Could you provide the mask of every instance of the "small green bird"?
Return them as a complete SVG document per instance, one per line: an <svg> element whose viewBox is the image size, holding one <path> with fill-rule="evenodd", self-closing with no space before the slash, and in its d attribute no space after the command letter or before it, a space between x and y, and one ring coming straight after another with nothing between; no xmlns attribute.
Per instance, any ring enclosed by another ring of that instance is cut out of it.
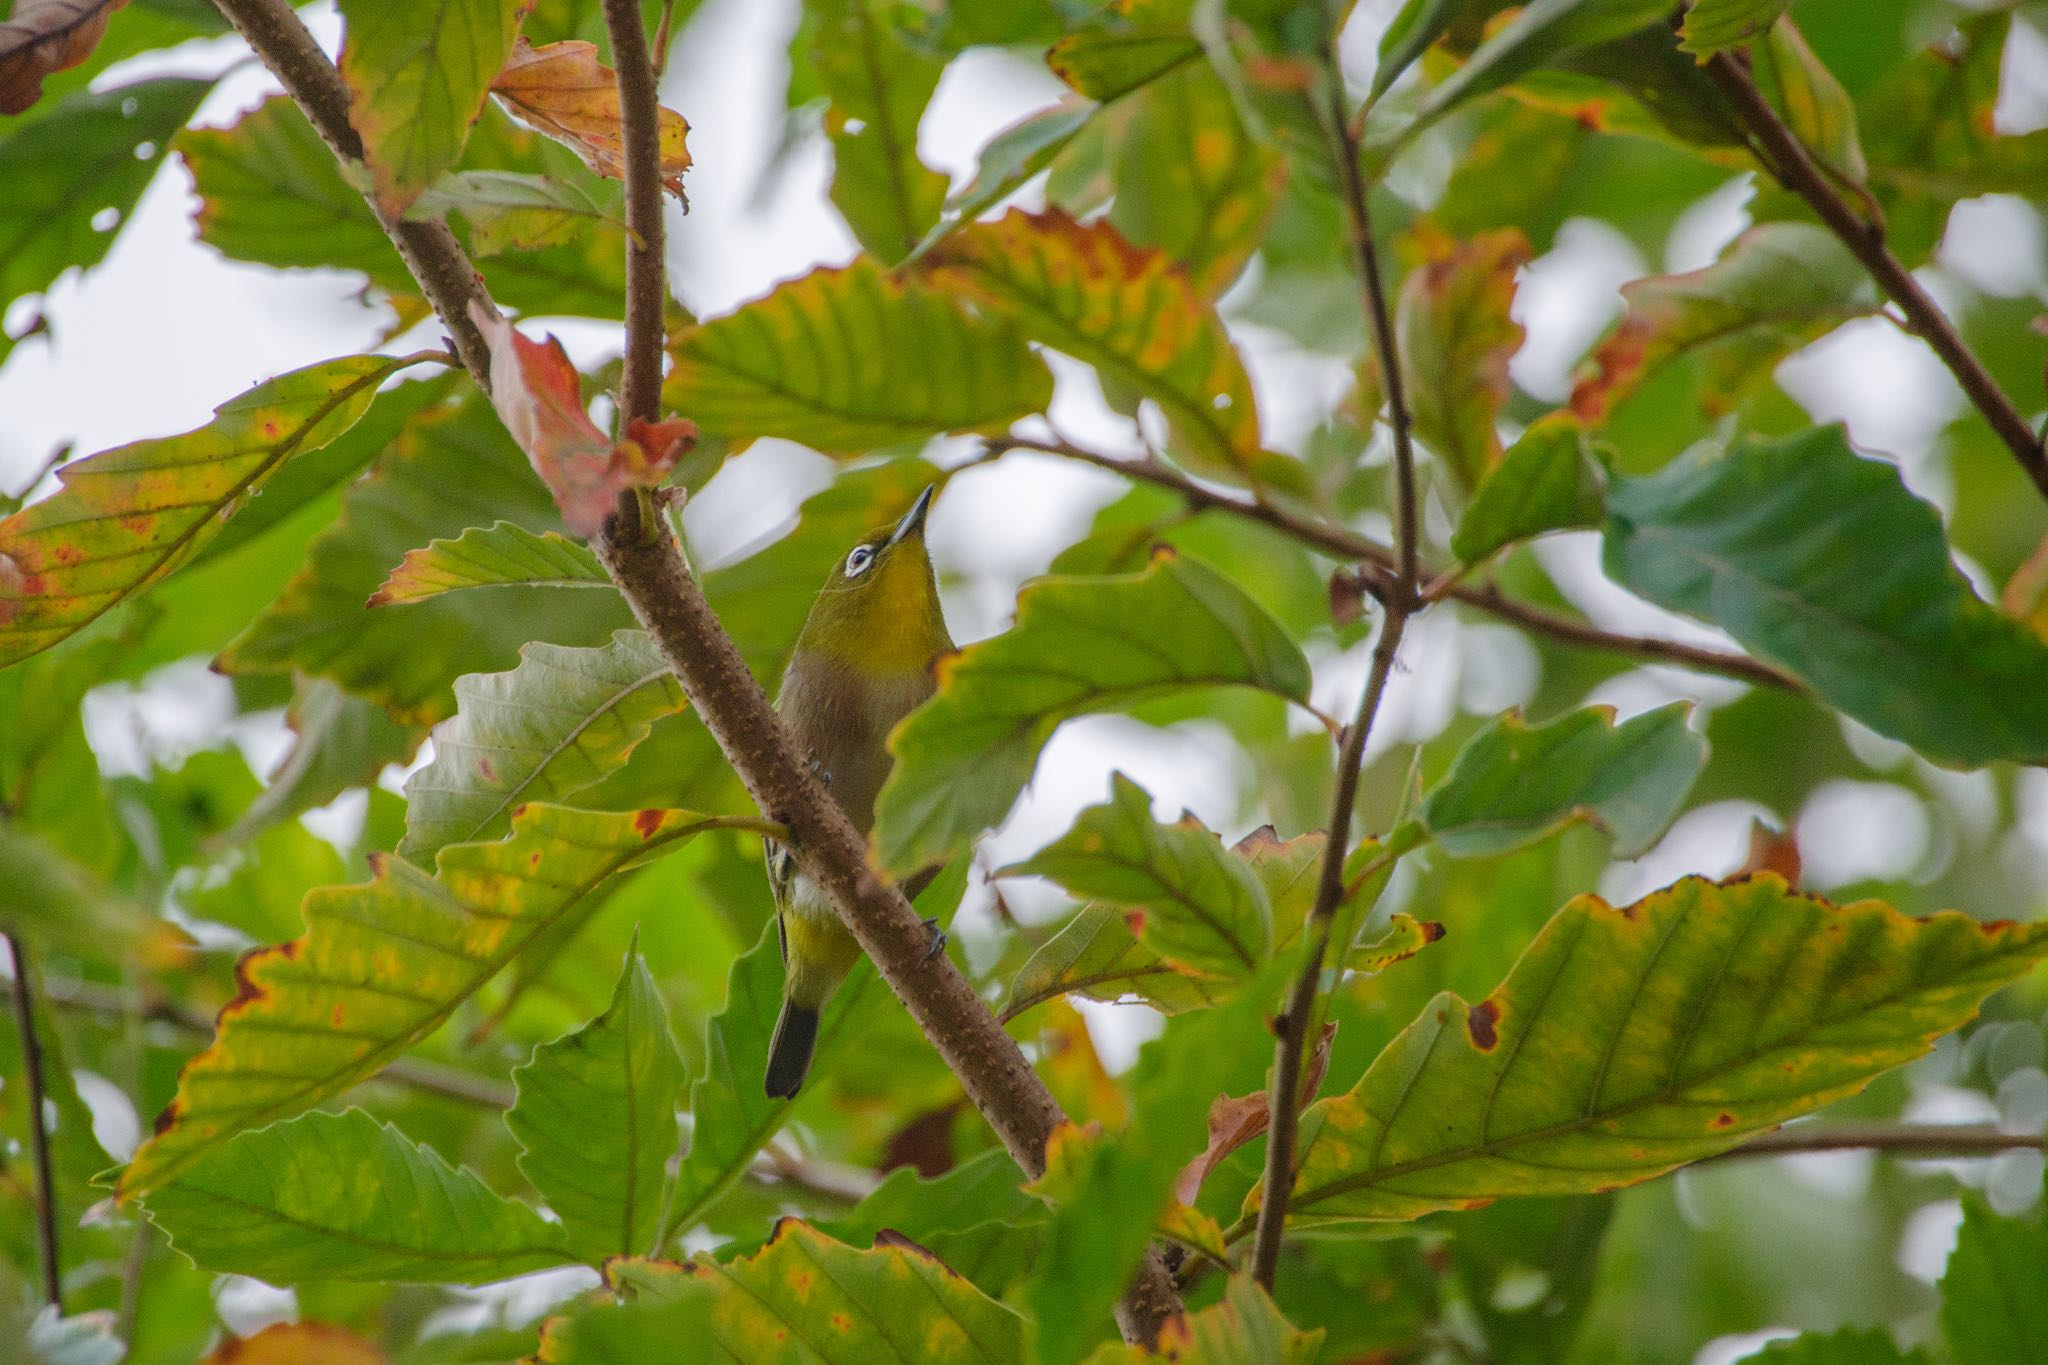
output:
<svg viewBox="0 0 2048 1365"><path fill-rule="evenodd" d="M893 727L935 691L931 662L952 649L923 532L934 492L928 486L898 524L866 535L833 570L812 606L781 684L776 708L818 775L864 834L873 826L875 799L893 763L885 742ZM769 840L766 851L785 971L783 1005L769 1049L764 1088L770 1097L794 1097L809 1069L821 1010L860 956L859 947L816 886L798 870L789 847Z"/></svg>

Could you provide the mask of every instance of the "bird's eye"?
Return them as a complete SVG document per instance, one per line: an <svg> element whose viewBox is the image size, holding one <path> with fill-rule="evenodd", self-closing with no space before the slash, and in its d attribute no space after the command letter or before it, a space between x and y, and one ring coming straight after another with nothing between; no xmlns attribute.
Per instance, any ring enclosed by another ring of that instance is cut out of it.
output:
<svg viewBox="0 0 2048 1365"><path fill-rule="evenodd" d="M874 558L874 551L871 546L861 545L853 549L846 560L845 573L848 578L857 577L870 567Z"/></svg>

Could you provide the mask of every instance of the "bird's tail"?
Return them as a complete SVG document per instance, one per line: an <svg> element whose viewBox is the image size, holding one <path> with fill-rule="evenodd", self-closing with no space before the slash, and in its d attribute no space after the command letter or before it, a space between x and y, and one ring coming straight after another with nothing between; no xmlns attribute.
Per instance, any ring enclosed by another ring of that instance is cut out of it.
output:
<svg viewBox="0 0 2048 1365"><path fill-rule="evenodd" d="M819 1012L786 999L771 1039L765 1077L765 1092L771 1098L790 1098L796 1095L809 1070L819 1023Z"/></svg>

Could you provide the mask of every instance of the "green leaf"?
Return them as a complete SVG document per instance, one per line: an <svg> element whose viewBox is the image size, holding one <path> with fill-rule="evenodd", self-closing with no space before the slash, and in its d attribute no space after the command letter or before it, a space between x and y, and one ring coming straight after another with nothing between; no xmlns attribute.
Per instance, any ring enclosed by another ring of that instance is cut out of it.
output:
<svg viewBox="0 0 2048 1365"><path fill-rule="evenodd" d="M633 619L614 593L522 587L484 594L456 593L401 607L371 609L365 605L408 551L468 528L510 518L538 533L561 528L554 503L485 401L474 395L458 408L436 412L408 424L366 477L346 489L340 517L313 541L304 566L279 596L228 645L217 665L230 673L306 672L329 678L354 694L380 703L400 722L422 726L443 719L455 710L454 680L461 675L508 668L535 635L563 644L600 644Z"/></svg>
<svg viewBox="0 0 2048 1365"><path fill-rule="evenodd" d="M1030 1273L1049 1212L1020 1188L1019 1171L1007 1152L993 1148L970 1158L935 1178L923 1180L911 1166L896 1167L849 1213L821 1224L821 1230L838 1240L857 1245L871 1243L888 1230L924 1246L990 1294L1000 1294Z"/></svg>
<svg viewBox="0 0 2048 1365"><path fill-rule="evenodd" d="M1233 980L1251 973L1267 958L1272 938L1272 913L1264 887L1244 862L1225 851L1216 835L1189 816L1171 827L1152 819L1152 797L1123 773L1114 773L1110 801L1083 810L1065 835L1025 860L1000 869L996 876L1035 875L1048 877L1078 897L1093 898L1133 910L1139 942L1179 971Z"/></svg>
<svg viewBox="0 0 2048 1365"><path fill-rule="evenodd" d="M1450 546L1462 563L1476 564L1508 545L1552 531L1599 526L1605 519L1604 477L1600 467L1585 453L1582 431L1575 422L1545 420L1526 429L1483 480L1462 515Z"/></svg>
<svg viewBox="0 0 2048 1365"><path fill-rule="evenodd" d="M442 850L432 876L399 859L373 854L374 880L361 885L318 888L304 900L305 936L245 957L238 966L239 995L222 1011L213 1043L185 1065L175 1098L122 1176L122 1193L132 1197L161 1187L239 1133L295 1115L373 1075L441 1025L539 934L575 911L627 866L710 828L731 826L734 820L679 811L589 812L531 804L513 821L512 835L501 842L457 845Z"/></svg>
<svg viewBox="0 0 2048 1365"><path fill-rule="evenodd" d="M466 675L456 681L457 714L436 729L434 759L406 781L406 835L398 854L425 866L444 845L500 836L518 807L529 800L560 802L618 770L659 719L683 711L687 703L679 685L644 632L620 631L602 648L567 648L536 642L521 649L519 666L506 673Z"/></svg>
<svg viewBox="0 0 2048 1365"><path fill-rule="evenodd" d="M296 683L286 722L294 735L290 746L267 779L265 790L222 839L226 843L236 842L271 824L327 803L347 789L370 786L388 765L410 763L424 736L420 731L395 723L380 706L347 693L325 679L301 677Z"/></svg>
<svg viewBox="0 0 2048 1365"><path fill-rule="evenodd" d="M1325 1330L1302 1331L1293 1327L1256 1282L1246 1275L1233 1275L1220 1301L1169 1323L1161 1334L1158 1354L1133 1345L1105 1344L1088 1358L1088 1365L1136 1365L1165 1358L1182 1365L1313 1365L1321 1359Z"/></svg>
<svg viewBox="0 0 2048 1365"><path fill-rule="evenodd" d="M1671 7L1663 0L1534 0L1490 35L1454 73L1430 90L1412 111L1402 111L1398 119L1376 120L1367 126L1368 157L1381 164L1416 135L1468 101L1504 87L1575 52L1618 39L1654 23L1663 25ZM1432 5L1433 15L1407 26L1397 21L1403 55L1418 55L1429 43L1419 41L1426 33L1432 41L1457 16Z"/></svg>
<svg viewBox="0 0 2048 1365"><path fill-rule="evenodd" d="M943 65L907 43L886 0L811 0L804 13L812 29L812 60L830 101L824 122L835 153L831 195L860 243L885 264L901 262L937 222L946 197L947 178L925 166L917 156L918 124L938 84Z"/></svg>
<svg viewBox="0 0 2048 1365"><path fill-rule="evenodd" d="M1117 154L1117 191L1108 219L1136 245L1163 251L1185 271L1204 298L1216 298L1238 277L1277 209L1287 166L1282 158L1248 134L1229 90L1208 63L1191 63L1155 81L1136 94Z"/></svg>
<svg viewBox="0 0 2048 1365"><path fill-rule="evenodd" d="M1915 920L1873 900L1840 907L1790 891L1773 873L1722 884L1691 877L1620 910L1593 896L1576 897L1553 917L1494 993L1476 1005L1442 993L1385 1049L1350 1093L1318 1102L1303 1117L1301 1170L1289 1208L1296 1225L1402 1219L1509 1195L1589 1193L1649 1179L1864 1088L1876 1076L1928 1051L1936 1037L1965 1023L1988 993L2027 972L2048 950L2048 924L1983 924L1955 911ZM1260 1196L1247 1198L1245 1228Z"/></svg>
<svg viewBox="0 0 2048 1365"><path fill-rule="evenodd" d="M171 573L276 469L301 449L316 449L347 430L368 408L379 384L407 362L378 355L333 360L282 375L220 406L212 423L184 435L136 442L60 467L61 491L0 522L0 666L51 647L125 599Z"/></svg>
<svg viewBox="0 0 2048 1365"><path fill-rule="evenodd" d="M897 761L877 800L876 847L885 866L901 871L943 860L957 844L1000 821L1030 777L1040 751L1060 722L1078 715L1112 709L1189 687L1243 684L1305 702L1309 684L1308 662L1281 626L1221 575L1177 555L1160 555L1143 573L1123 578L1043 578L1020 593L1015 627L940 661L938 694L895 729L888 746Z"/></svg>
<svg viewBox="0 0 2048 1365"><path fill-rule="evenodd" d="M995 221L972 223L933 246L921 260L931 280L1015 321L1032 338L1099 368L1106 382L1120 385L1157 404L1168 423L1168 450L1196 472L1248 486L1300 483L1299 466L1262 448L1257 411L1248 375L1216 311L1166 253L1135 248L1108 222L1083 225L1058 208L1034 215L1018 209Z"/></svg>
<svg viewBox="0 0 2048 1365"><path fill-rule="evenodd" d="M395 6L376 0L338 0L347 29L339 66L350 93L349 120L361 138L379 202L388 213L399 214L458 160L471 126L480 115L489 86L509 55L525 4L518 0L426 0Z"/></svg>
<svg viewBox="0 0 2048 1365"><path fill-rule="evenodd" d="M423 548L410 550L367 602L372 607L420 602L458 589L506 586L571 587L576 586L613 587L610 579L589 548L554 531L536 533L516 523L499 520L488 527L468 527L453 539L435 539Z"/></svg>
<svg viewBox="0 0 2048 1365"><path fill-rule="evenodd" d="M1055 75L1085 97L1104 102L1123 96L1202 56L1201 44L1184 25L1155 25L1120 30L1104 28L1072 33L1056 41L1046 53L1046 62Z"/></svg>
<svg viewBox="0 0 2048 1365"><path fill-rule="evenodd" d="M667 1010L638 949L630 951L608 1009L578 1032L537 1048L530 1063L513 1071L518 1098L504 1120L523 1150L519 1166L561 1220L569 1242L584 1259L597 1263L609 1255L642 1253L652 1249L664 1196L664 1170L680 1141L676 1110L685 1082L684 1064L670 1030Z"/></svg>
<svg viewBox="0 0 2048 1365"><path fill-rule="evenodd" d="M0 136L0 184L8 187L0 202L0 300L14 301L45 291L70 267L90 268L102 259L157 170L173 135L192 116L212 86L211 81L164 78L98 91L80 91L56 103L47 114ZM14 344L0 330L0 361Z"/></svg>
<svg viewBox="0 0 2048 1365"><path fill-rule="evenodd" d="M1587 707L1533 728L1512 710L1478 733L1459 751L1451 769L1423 801L1422 821L1445 851L1456 857L1490 856L1521 847L1582 819L1612 833L1617 857L1635 857L1648 849L1675 816L1708 757L1706 739L1686 726L1692 704L1680 702L1651 711L1616 726L1612 707Z"/></svg>
<svg viewBox="0 0 2048 1365"><path fill-rule="evenodd" d="M1975 1198L1965 1198L1962 1227L1940 1284L1942 1325L1956 1365L2001 1365L2005 1362L2048 1359L2048 1304L2038 1290L2048 1282L2048 1231L2040 1223L2000 1217Z"/></svg>
<svg viewBox="0 0 2048 1365"><path fill-rule="evenodd" d="M321 1279L478 1284L564 1263L572 1259L560 1228L545 1222L528 1206L495 1194L471 1171L451 1167L435 1152L356 1108L338 1114L318 1113L237 1136L148 1193L146 1211L177 1249L207 1271L248 1274L278 1285Z"/></svg>
<svg viewBox="0 0 2048 1365"><path fill-rule="evenodd" d="M1091 101L1071 95L1050 106L1027 115L994 136L980 152L974 180L947 203L947 221L934 230L934 235L975 219L1021 187L1055 160L1089 124L1100 107Z"/></svg>
<svg viewBox="0 0 2048 1365"><path fill-rule="evenodd" d="M690 415L707 435L729 439L736 450L763 435L793 440L830 455L851 456L948 432L1001 432L1017 419L1043 410L1051 401L1052 379L1042 360L1031 354L1020 331L1006 320L971 314L945 291L888 274L867 257L848 266L815 270L724 317L684 330L671 345L674 365L662 394L667 407Z"/></svg>
<svg viewBox="0 0 2048 1365"><path fill-rule="evenodd" d="M413 202L408 217L441 216L459 212L469 225L469 247L474 255L488 257L515 250L525 251L566 244L602 223L621 229L620 195L609 182L599 182L595 189L553 177L509 171L475 170L448 173L429 186Z"/></svg>
<svg viewBox="0 0 2048 1365"><path fill-rule="evenodd" d="M1819 1365L1933 1365L1929 1356L1922 1350L1902 1352L1888 1333L1880 1330L1846 1330L1827 1335L1808 1333L1792 1339L1772 1343L1756 1354L1744 1357L1738 1365Z"/></svg>
<svg viewBox="0 0 2048 1365"><path fill-rule="evenodd" d="M1584 420L1597 421L1651 377L1675 362L1694 359L1701 369L1695 399L1707 416L1721 416L1770 376L1779 361L1849 319L1873 311L1876 299L1867 276L1846 248L1826 229L1807 223L1781 222L1758 225L1741 235L1713 265L1679 275L1643 278L1623 286L1625 317L1593 352L1585 374L1575 383L1570 408Z"/></svg>
<svg viewBox="0 0 2048 1365"><path fill-rule="evenodd" d="M1721 51L1747 46L1767 30L1789 7L1790 0L1689 0L1679 31L1681 49L1703 59Z"/></svg>
<svg viewBox="0 0 2048 1365"><path fill-rule="evenodd" d="M201 240L235 259L283 268L337 268L361 271L378 287L401 298L417 298L417 286L361 194L345 177L333 153L289 98L278 95L246 114L232 128L187 130L179 135L175 147L184 156L201 201L195 219ZM528 313L617 318L623 314L624 234L603 221L588 224L579 241L535 251L515 251L479 262L490 293L500 304ZM522 169L543 164L537 135L498 132L500 116L487 107L470 152L491 129L493 159L514 163L492 169Z"/></svg>
<svg viewBox="0 0 2048 1365"><path fill-rule="evenodd" d="M1086 905L1024 963L1010 984L1000 1015L1006 1021L1049 999L1070 993L1109 1003L1134 995L1167 1015L1215 1005L1230 992L1230 983L1215 982L1180 971L1137 940L1120 909L1105 905Z"/></svg>
<svg viewBox="0 0 2048 1365"><path fill-rule="evenodd" d="M1660 605L1711 620L1755 655L1801 675L1829 703L1871 728L1945 764L2048 758L2048 644L1974 595L1950 560L1938 513L1906 490L1894 465L1856 457L1838 425L1773 442L1745 440L1722 454L1696 451L1649 478L1616 480L1610 487L1604 563L1608 576Z"/></svg>
<svg viewBox="0 0 2048 1365"><path fill-rule="evenodd" d="M1495 422L1510 390L1508 362L1523 341L1523 327L1510 316L1517 270L1531 259L1529 241L1518 228L1486 232L1466 243L1444 244L1441 254L1413 269L1402 284L1396 322L1415 433L1447 465L1463 491L1474 488L1502 455Z"/></svg>
<svg viewBox="0 0 2048 1365"><path fill-rule="evenodd" d="M1474 23L1508 7L1512 0L1407 0L1382 34L1368 103L1376 103L1388 88L1443 35L1461 20Z"/></svg>
<svg viewBox="0 0 2048 1365"><path fill-rule="evenodd" d="M1753 70L1760 89L1780 111L1788 127L1812 156L1837 175L1859 185L1869 173L1858 133L1856 107L1838 80L1808 45L1789 15L1771 25L1753 52Z"/></svg>

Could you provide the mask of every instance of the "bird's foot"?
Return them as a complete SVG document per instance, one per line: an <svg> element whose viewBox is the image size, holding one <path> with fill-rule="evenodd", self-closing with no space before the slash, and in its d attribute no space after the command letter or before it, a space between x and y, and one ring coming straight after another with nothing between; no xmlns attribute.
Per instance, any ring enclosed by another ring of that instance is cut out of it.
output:
<svg viewBox="0 0 2048 1365"><path fill-rule="evenodd" d="M940 926L938 920L936 916L924 918L921 922L930 937L929 945L922 960L928 962L943 952L948 942L948 936Z"/></svg>

